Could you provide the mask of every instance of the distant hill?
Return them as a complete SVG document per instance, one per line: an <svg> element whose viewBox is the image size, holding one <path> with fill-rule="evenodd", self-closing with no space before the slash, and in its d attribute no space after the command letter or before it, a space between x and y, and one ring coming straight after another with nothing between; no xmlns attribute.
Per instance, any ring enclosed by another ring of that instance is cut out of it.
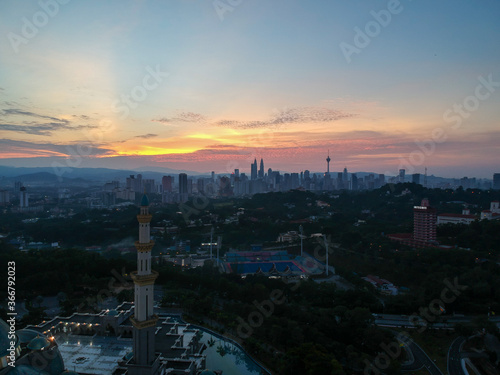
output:
<svg viewBox="0 0 500 375"><path fill-rule="evenodd" d="M61 178L74 180L79 179L90 181L103 181L122 180L131 175L142 174L144 178L153 178L160 181L163 175L176 175L180 173L185 173L189 175L202 175L197 172L154 167L143 167L139 169L130 170L126 170L102 168L76 168L66 167L62 168L42 167L16 167L0 166L0 177L4 177L8 179L14 178L20 181L26 182L35 180L40 182L61 181Z"/></svg>
<svg viewBox="0 0 500 375"><path fill-rule="evenodd" d="M56 175L52 173L44 172L36 172L38 173L22 174L24 175L14 176L18 179L23 182L31 183L32 182L56 182L60 181L59 177Z"/></svg>

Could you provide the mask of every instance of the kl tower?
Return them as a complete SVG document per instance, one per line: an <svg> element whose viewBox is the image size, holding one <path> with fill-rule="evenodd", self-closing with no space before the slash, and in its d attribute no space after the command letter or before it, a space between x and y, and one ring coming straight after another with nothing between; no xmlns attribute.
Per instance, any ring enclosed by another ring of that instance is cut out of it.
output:
<svg viewBox="0 0 500 375"><path fill-rule="evenodd" d="M145 193L141 201L140 213L136 216L139 223L139 240L134 243L137 250L137 271L132 272L131 276L135 286L134 315L130 317L133 327L133 358L129 361L127 375L151 375L158 374L160 363L159 358L155 353L155 332L158 316L154 314L153 310L154 302L154 285L155 281L158 276L158 272L151 270L151 251L155 243L150 238L150 224L152 216L149 212L149 201Z"/></svg>
<svg viewBox="0 0 500 375"><path fill-rule="evenodd" d="M329 151L328 150L328 155L326 160L327 162L327 175L331 174L330 173L330 169L329 167L331 159L330 159L329 155Z"/></svg>

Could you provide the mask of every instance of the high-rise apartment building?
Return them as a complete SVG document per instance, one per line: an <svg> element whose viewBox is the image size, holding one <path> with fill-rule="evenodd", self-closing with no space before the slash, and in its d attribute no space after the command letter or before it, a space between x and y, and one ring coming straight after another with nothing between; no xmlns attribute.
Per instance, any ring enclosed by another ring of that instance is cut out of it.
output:
<svg viewBox="0 0 500 375"><path fill-rule="evenodd" d="M413 239L417 241L426 242L431 242L436 240L437 212L435 208L431 207L427 198L422 200L422 201L420 206L414 206L414 224Z"/></svg>
<svg viewBox="0 0 500 375"><path fill-rule="evenodd" d="M167 192L171 193L173 191L174 177L172 176L163 176L162 179L162 188L163 192Z"/></svg>
<svg viewBox="0 0 500 375"><path fill-rule="evenodd" d="M10 194L8 190L0 190L0 205L7 205L10 201Z"/></svg>
<svg viewBox="0 0 500 375"><path fill-rule="evenodd" d="M22 186L21 188L20 186L20 207L21 209L30 207L29 206L29 196L27 192L26 187Z"/></svg>

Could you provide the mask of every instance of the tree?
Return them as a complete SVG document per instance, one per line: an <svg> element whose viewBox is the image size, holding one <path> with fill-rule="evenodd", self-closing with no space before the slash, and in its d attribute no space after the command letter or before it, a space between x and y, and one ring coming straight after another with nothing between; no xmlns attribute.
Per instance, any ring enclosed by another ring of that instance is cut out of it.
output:
<svg viewBox="0 0 500 375"><path fill-rule="evenodd" d="M132 302L134 299L134 293L133 289L123 289L118 293L117 298L120 303L124 302L124 301L128 302Z"/></svg>

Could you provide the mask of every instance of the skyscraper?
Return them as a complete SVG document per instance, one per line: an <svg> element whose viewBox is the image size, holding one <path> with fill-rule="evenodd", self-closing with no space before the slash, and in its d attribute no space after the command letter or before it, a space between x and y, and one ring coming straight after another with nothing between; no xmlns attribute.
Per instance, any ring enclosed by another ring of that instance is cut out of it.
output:
<svg viewBox="0 0 500 375"><path fill-rule="evenodd" d="M399 171L398 182L403 183L405 182L405 169L399 169Z"/></svg>
<svg viewBox="0 0 500 375"><path fill-rule="evenodd" d="M437 210L429 205L429 201L426 197L422 201L420 206L414 206L414 226L413 239L417 241L426 242L436 241Z"/></svg>
<svg viewBox="0 0 500 375"><path fill-rule="evenodd" d="M498 190L500 190L500 173L495 173L493 176L493 189Z"/></svg>
<svg viewBox="0 0 500 375"><path fill-rule="evenodd" d="M183 173L179 173L179 201L182 202L186 202L188 199L188 185L187 174Z"/></svg>
<svg viewBox="0 0 500 375"><path fill-rule="evenodd" d="M134 315L130 317L133 327L133 347L134 357L127 363L129 375L153 375L159 372L160 361L155 352L155 333L158 316L154 314L153 308L154 304L154 285L155 281L158 276L158 272L151 270L151 251L155 243L150 238L150 224L152 216L149 212L149 201L146 195L144 194L141 201L140 213L136 216L139 223L139 240L134 243L137 250L137 264L138 270L131 273L132 279L135 285L134 311Z"/></svg>
<svg viewBox="0 0 500 375"><path fill-rule="evenodd" d="M345 189L349 189L349 176L347 168L345 167L343 171L343 181L344 187Z"/></svg>
<svg viewBox="0 0 500 375"><path fill-rule="evenodd" d="M21 187L20 188L20 207L21 209L28 208L29 206L29 197L25 187L23 186Z"/></svg>
<svg viewBox="0 0 500 375"><path fill-rule="evenodd" d="M259 171L258 172L258 177L262 179L264 178L264 173L265 175L264 168L264 163L262 158L261 158Z"/></svg>
<svg viewBox="0 0 500 375"><path fill-rule="evenodd" d="M378 176L377 185L380 187L384 185L385 185L385 175L383 174L379 174Z"/></svg>
<svg viewBox="0 0 500 375"><path fill-rule="evenodd" d="M416 173L412 175L412 182L416 184L420 184L420 175L421 177L420 173Z"/></svg>
<svg viewBox="0 0 500 375"><path fill-rule="evenodd" d="M352 173L351 176L351 189L355 191L358 190L358 179L356 173Z"/></svg>
<svg viewBox="0 0 500 375"><path fill-rule="evenodd" d="M255 158L254 161L251 165L251 180L256 180L257 178L257 162Z"/></svg>
<svg viewBox="0 0 500 375"><path fill-rule="evenodd" d="M163 192L172 192L172 187L174 182L174 178L171 176L163 176L162 179L162 188Z"/></svg>

